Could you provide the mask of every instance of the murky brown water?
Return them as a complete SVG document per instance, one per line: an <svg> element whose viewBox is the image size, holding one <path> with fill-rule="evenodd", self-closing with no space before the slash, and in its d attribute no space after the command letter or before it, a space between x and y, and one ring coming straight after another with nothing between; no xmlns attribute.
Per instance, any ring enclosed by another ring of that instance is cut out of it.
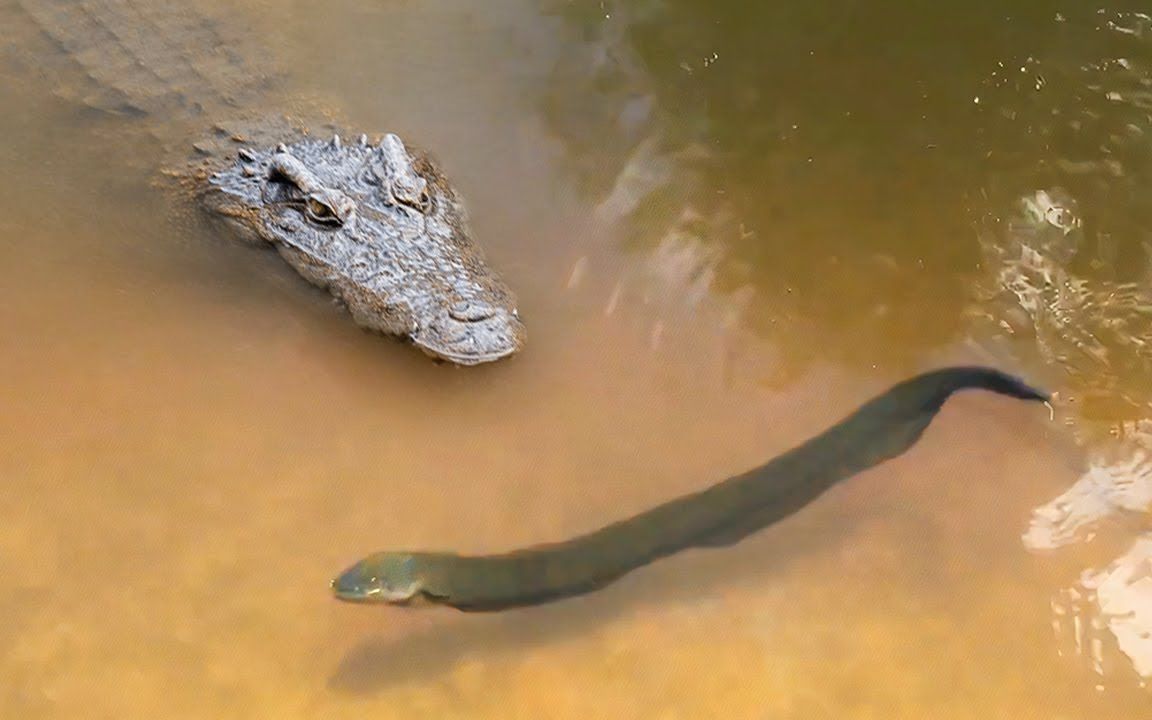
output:
<svg viewBox="0 0 1152 720"><path fill-rule="evenodd" d="M468 370L437 366L406 346L366 334L274 257L174 218L133 135L108 135L118 121L86 117L25 78L0 79L0 165L5 172L0 375L0 716L16 718L611 718L1147 718L1149 697L1130 676L1098 678L1051 629L1049 598L1084 566L1084 549L1042 558L1019 545L1030 510L1076 479L1076 452L1042 410L975 393L955 399L913 451L838 488L800 514L728 551L682 555L641 571L599 594L538 609L484 616L339 605L329 595L332 574L370 550L407 546L489 551L567 537L724 478L807 438L898 377L940 363L971 359L961 312L978 254L970 212L981 189L996 186L985 160L1028 150L972 106L1005 53L1039 50L1056 6L919 12L911 8L747 10L745 3L650 3L628 17L607 4L489 0L481 10L445 1L246 2L237 12L289 72L289 91L327 96L366 131L395 131L433 149L468 201L477 235L520 298L530 346L511 362Z"/></svg>

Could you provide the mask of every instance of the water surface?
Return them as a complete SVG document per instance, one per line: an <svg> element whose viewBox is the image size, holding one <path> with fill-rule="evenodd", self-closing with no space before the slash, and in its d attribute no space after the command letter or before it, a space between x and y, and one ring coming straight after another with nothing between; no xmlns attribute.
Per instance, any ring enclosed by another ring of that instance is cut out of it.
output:
<svg viewBox="0 0 1152 720"><path fill-rule="evenodd" d="M0 575L0 707L5 717L800 718L1145 717L1148 696L1115 651L1107 675L1096 675L1051 626L1051 595L1123 542L1036 557L1019 543L1031 509L1076 480L1078 452L1042 409L975 393L954 399L914 450L833 490L806 511L732 549L673 557L593 596L493 617L353 606L332 601L327 581L356 557L389 546L495 551L580 533L746 469L815 434L892 381L929 366L979 359L963 313L980 266L978 219L992 205L1039 187L1042 155L1023 126L984 110L1028 99L1016 85L988 99L997 72L1025 57L1090 51L1055 39L1055 3L869 6L717 2L574 3L491 0L481 10L450 2L248 2L237 8L205 2L208 11L240 20L286 71L285 94L316 97L368 132L395 131L433 151L468 201L477 238L518 295L531 338L522 356L469 370L436 365L405 345L361 332L325 295L301 282L273 253L238 245L175 208L154 180L159 152L118 119L81 111L14 63L0 79L0 167L5 168L0 369ZM1025 374L1044 369L1003 356Z"/></svg>

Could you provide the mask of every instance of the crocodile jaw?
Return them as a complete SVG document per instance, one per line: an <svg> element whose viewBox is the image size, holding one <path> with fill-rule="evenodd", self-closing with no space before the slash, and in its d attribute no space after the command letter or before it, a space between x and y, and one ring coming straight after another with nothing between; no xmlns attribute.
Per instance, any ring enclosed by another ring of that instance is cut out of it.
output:
<svg viewBox="0 0 1152 720"><path fill-rule="evenodd" d="M472 365L499 360L517 352L523 344L524 328L517 316L502 309L496 309L488 316L481 319L463 320L452 317L440 318L435 325L420 329L410 335L412 342L426 354L461 365Z"/></svg>

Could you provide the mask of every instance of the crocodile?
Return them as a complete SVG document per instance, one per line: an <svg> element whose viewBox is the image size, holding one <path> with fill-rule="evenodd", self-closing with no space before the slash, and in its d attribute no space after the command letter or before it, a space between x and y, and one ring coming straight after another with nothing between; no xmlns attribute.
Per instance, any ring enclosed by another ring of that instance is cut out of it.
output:
<svg viewBox="0 0 1152 720"><path fill-rule="evenodd" d="M280 114L261 115L254 107L300 105L304 100L273 97L279 74L263 62L254 66L239 49L246 39L228 36L234 23L217 23L206 13L174 0L10 0L0 11L9 46L59 94L127 121L152 118L147 127L170 155L177 146L186 158L167 174L178 177L198 206L238 238L273 248L305 280L329 291L364 329L403 338L434 358L469 366L508 357L521 349L526 337L514 294L490 265L473 237L463 201L433 158L390 132L374 138L358 133L311 134L309 124ZM192 134L191 124L199 124L204 132Z"/></svg>

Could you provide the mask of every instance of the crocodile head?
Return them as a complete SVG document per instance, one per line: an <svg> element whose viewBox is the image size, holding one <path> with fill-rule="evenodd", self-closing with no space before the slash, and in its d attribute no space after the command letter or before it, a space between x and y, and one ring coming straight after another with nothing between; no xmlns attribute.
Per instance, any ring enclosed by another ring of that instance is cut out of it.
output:
<svg viewBox="0 0 1152 720"><path fill-rule="evenodd" d="M309 138L273 147L241 147L235 162L210 175L205 201L209 209L245 238L270 244L307 280L329 290L347 306L356 322L365 328L407 338L431 356L467 366L502 358L519 351L526 337L512 293L491 269L469 231L466 212L456 193L430 158L409 150L397 135L388 134L378 143L369 143L364 135L355 143Z"/></svg>

